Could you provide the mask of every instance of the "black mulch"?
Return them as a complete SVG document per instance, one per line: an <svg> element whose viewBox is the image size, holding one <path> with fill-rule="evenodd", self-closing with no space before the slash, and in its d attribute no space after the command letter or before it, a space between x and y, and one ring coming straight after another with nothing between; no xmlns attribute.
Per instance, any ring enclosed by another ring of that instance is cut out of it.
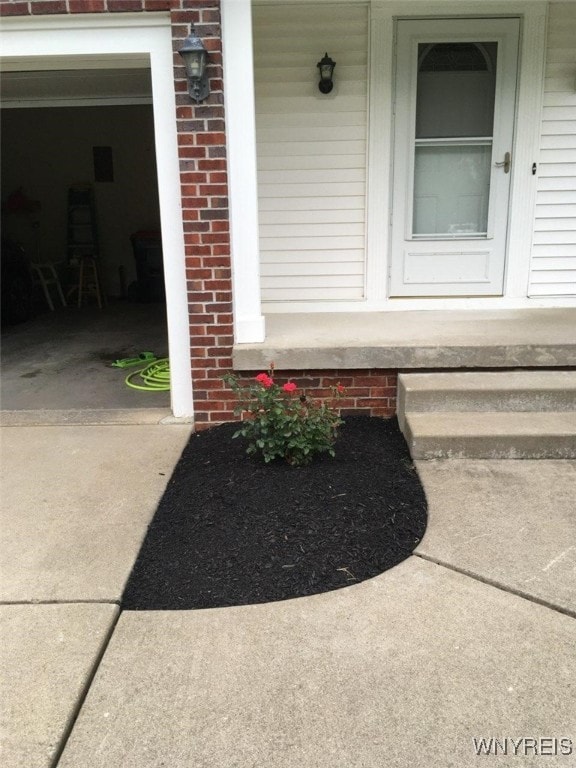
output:
<svg viewBox="0 0 576 768"><path fill-rule="evenodd" d="M280 461L266 466L261 459L246 456L244 439L230 440L237 426L232 423L194 434L185 448L152 521L121 600L124 609L137 610L208 608L266 602L314 594L344 587L380 574L408 557L423 536L427 520L425 496L396 419L385 420L363 416L347 417L336 444L336 458L323 456L304 468L293 468Z"/></svg>

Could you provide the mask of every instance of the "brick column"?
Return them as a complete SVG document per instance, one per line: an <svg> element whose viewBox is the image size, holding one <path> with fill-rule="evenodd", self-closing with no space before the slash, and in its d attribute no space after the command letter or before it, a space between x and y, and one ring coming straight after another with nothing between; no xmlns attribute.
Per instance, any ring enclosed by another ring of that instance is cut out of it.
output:
<svg viewBox="0 0 576 768"><path fill-rule="evenodd" d="M176 0L171 13L174 48L174 66L182 200L190 326L191 362L195 410L195 421L198 428L234 418L232 395L224 388L221 375L232 368L233 325L228 187L225 122L222 74L222 51L219 0ZM184 64L178 52L192 25L209 52L208 72L210 83L210 95L203 103L195 104L188 95Z"/></svg>

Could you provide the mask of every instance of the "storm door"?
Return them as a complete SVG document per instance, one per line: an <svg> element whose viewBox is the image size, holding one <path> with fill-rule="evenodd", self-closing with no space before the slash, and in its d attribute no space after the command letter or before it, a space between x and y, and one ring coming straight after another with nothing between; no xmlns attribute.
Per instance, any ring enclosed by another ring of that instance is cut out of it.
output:
<svg viewBox="0 0 576 768"><path fill-rule="evenodd" d="M402 20L398 21L395 99L392 241L390 265L390 296L473 296L502 295L505 269L510 181L514 163L513 144L519 29L519 19L462 19L454 20Z"/></svg>

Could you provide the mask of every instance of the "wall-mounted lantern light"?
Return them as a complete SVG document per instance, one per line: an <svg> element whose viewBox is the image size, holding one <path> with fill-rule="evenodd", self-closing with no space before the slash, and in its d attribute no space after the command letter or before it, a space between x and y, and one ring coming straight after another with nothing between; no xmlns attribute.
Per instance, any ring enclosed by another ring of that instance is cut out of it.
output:
<svg viewBox="0 0 576 768"><path fill-rule="evenodd" d="M333 72L336 65L336 62L331 59L326 52L324 56L317 65L320 73L319 89L323 94L327 94L331 92L333 87Z"/></svg>
<svg viewBox="0 0 576 768"><path fill-rule="evenodd" d="M192 25L190 34L184 41L183 45L179 52L184 60L188 82L188 91L191 98L197 103L205 99L209 94L209 86L206 67L207 63L208 53L201 40L196 35Z"/></svg>

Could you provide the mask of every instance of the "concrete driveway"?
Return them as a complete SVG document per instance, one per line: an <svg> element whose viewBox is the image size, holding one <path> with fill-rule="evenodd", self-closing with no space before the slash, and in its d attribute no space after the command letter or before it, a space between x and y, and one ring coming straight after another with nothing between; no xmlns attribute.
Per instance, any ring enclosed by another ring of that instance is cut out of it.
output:
<svg viewBox="0 0 576 768"><path fill-rule="evenodd" d="M181 768L317 768L476 767L481 753L492 753L491 765L566 766L576 765L576 461L437 461L417 464L430 504L430 527L413 557L375 579L335 592L265 605L183 612L119 612L118 602L147 525L189 434L189 427L172 425L8 427L2 429L2 578L1 582L3 767L8 768L160 767Z"/></svg>

